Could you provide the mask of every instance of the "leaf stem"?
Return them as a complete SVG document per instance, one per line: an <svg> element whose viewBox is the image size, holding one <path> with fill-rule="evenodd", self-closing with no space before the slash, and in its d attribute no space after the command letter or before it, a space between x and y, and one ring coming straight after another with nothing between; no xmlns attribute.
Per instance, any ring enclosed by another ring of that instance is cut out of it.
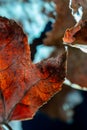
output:
<svg viewBox="0 0 87 130"><path fill-rule="evenodd" d="M7 130L8 128L8 130L12 130L12 129L9 124L5 123L4 124L3 122L2 127Z"/></svg>

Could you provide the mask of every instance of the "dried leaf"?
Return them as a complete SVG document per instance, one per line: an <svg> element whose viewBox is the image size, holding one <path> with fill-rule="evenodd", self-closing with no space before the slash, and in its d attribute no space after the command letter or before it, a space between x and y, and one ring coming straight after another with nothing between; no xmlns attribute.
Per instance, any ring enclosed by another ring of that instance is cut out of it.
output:
<svg viewBox="0 0 87 130"><path fill-rule="evenodd" d="M82 19L86 19L87 17L87 0L70 0L70 7L72 10L72 12L73 14L78 13L79 7L82 7L82 13L83 11Z"/></svg>
<svg viewBox="0 0 87 130"><path fill-rule="evenodd" d="M63 41L67 44L73 46L74 46L81 49L85 52L87 52L87 21L83 21L85 22L81 22L75 26L69 29L67 29L64 35Z"/></svg>
<svg viewBox="0 0 87 130"><path fill-rule="evenodd" d="M18 119L22 120L32 118L35 113L39 107L49 99L55 93L59 91L60 90L65 77L65 72L66 66L65 68L66 55L65 53L61 55L56 58L52 58L37 64L36 65L31 62L30 53L30 51L27 38L20 26L15 22L6 18L0 17L0 122L7 122L10 120L18 120Z"/></svg>
<svg viewBox="0 0 87 130"><path fill-rule="evenodd" d="M86 35L87 29L87 21L83 22L81 22L77 25L69 29L67 29L64 35L63 41L67 43L74 44L78 43L79 44L85 44L86 46L87 42L87 33Z"/></svg>
<svg viewBox="0 0 87 130"><path fill-rule="evenodd" d="M55 2L56 6L55 5L56 9L56 15L57 13L56 17L55 22L52 27L54 28L49 32L46 33L47 37L47 38L44 39L44 43L47 45L60 45L62 42L62 38L66 29L69 27L74 25L75 23L75 21L72 15L71 14L71 10L69 8L69 0L65 1L67 0L52 0Z"/></svg>
<svg viewBox="0 0 87 130"><path fill-rule="evenodd" d="M79 50L80 49L69 47L68 55L67 70L68 68L67 74L67 78L73 83L79 85L83 88L85 88L83 87L87 88L87 62L86 58L87 60L87 55Z"/></svg>
<svg viewBox="0 0 87 130"><path fill-rule="evenodd" d="M78 89L83 89L81 90L85 89L86 91L87 87L87 62L86 58L87 60L87 55L80 50L79 49L68 46L68 54L67 58L68 56L67 61L67 73L66 77L71 83L68 84L68 82L64 82L67 84L71 87L72 87L76 88L76 90L78 85ZM62 53L64 49L64 46L60 47L62 48L57 47L54 52L53 52L51 56L55 57L57 54L61 52ZM76 87L75 85L73 86L73 84L77 84L77 85Z"/></svg>

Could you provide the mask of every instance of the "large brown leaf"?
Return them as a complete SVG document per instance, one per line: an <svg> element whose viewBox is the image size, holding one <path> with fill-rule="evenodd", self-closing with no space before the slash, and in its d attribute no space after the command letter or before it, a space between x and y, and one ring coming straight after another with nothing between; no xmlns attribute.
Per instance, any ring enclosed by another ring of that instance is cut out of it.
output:
<svg viewBox="0 0 87 130"><path fill-rule="evenodd" d="M4 123L9 121L10 120L18 120L18 119L22 120L32 118L35 113L39 107L49 99L54 94L60 90L65 77L65 68L66 70L65 64L66 58L66 54L64 53L60 55L55 58L51 58L49 59L36 64L34 64L31 62L29 45L28 44L27 36L23 33L23 31L19 25L15 22L6 18L0 17L0 123L4 122Z"/></svg>

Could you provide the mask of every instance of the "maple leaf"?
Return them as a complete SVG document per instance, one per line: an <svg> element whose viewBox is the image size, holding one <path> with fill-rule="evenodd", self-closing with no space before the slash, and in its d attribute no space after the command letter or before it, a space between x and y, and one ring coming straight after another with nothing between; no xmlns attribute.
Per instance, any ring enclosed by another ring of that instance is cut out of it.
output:
<svg viewBox="0 0 87 130"><path fill-rule="evenodd" d="M32 118L35 113L41 105L42 105L46 102L57 92L61 90L61 87L65 77L66 68L65 64L66 58L66 54L65 52L55 58L51 58L49 59L36 64L33 64L31 60L30 53L30 49L28 43L27 37L23 32L22 28L14 21L3 17L0 17L0 122L1 124L5 124L9 122L11 120L21 120L28 119Z"/></svg>

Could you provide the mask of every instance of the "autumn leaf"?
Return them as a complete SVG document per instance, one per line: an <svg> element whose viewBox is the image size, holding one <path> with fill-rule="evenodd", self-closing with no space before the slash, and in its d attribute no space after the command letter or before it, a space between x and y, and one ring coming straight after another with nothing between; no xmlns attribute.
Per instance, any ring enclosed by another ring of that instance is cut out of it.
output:
<svg viewBox="0 0 87 130"><path fill-rule="evenodd" d="M33 64L31 60L30 52L30 48L29 48L27 36L24 34L22 29L15 21L2 17L0 17L0 123L6 123L10 121L11 120L21 120L28 119L32 118L35 113L38 109L41 106L46 102L57 92L61 90L61 87L65 77L66 66L65 65L66 57L66 53L61 54L55 58L51 58L49 59L36 64Z"/></svg>
<svg viewBox="0 0 87 130"><path fill-rule="evenodd" d="M87 21L83 21L85 22L81 22L75 26L69 29L67 29L64 35L63 41L67 43L74 44L82 44L87 45L87 34L86 36L87 28Z"/></svg>
<svg viewBox="0 0 87 130"><path fill-rule="evenodd" d="M70 1L69 6L71 9L72 10L72 14L79 13L79 8L81 9L82 8L82 14L83 12L82 17L81 19L84 20L87 18L87 0L68 0ZM80 8L80 7L81 7L81 8ZM80 11L81 11L81 10L80 10Z"/></svg>
<svg viewBox="0 0 87 130"><path fill-rule="evenodd" d="M87 89L87 62L86 58L87 60L87 55L80 50L76 48L69 47L68 51L67 66L67 71L68 69L67 74L67 78L72 82L70 83L76 84L80 86L79 88L81 89L85 89L83 88Z"/></svg>
<svg viewBox="0 0 87 130"><path fill-rule="evenodd" d="M43 40L45 44L46 45L50 46L51 45L57 45L57 46L61 45L62 41L62 38L66 29L74 25L75 23L75 21L72 15L71 14L71 10L69 8L69 0L65 1L67 0L53 0L54 2L56 6L55 5L56 16L55 21L52 26L52 30L46 33L46 35L47 37ZM47 1L49 2L49 0L46 0ZM52 0L50 0L51 2Z"/></svg>
<svg viewBox="0 0 87 130"><path fill-rule="evenodd" d="M86 91L87 87L87 59L86 61L87 57L86 53L83 52L79 49L74 47L68 46L68 50L67 61L67 73L66 78L71 82L69 83L66 79L64 83L70 86L71 87L73 87L77 89L77 87L78 85L78 89L84 90L85 89ZM51 55L52 58L52 56L54 57L58 55L58 53L60 53L61 51L61 54L64 50L64 46L58 47L60 46L58 46ZM76 85L74 85L75 83Z"/></svg>
<svg viewBox="0 0 87 130"><path fill-rule="evenodd" d="M87 53L87 21L81 21L77 24L75 24L77 25L73 27L66 30L63 38L64 43L69 45L73 47L79 48L83 51Z"/></svg>

